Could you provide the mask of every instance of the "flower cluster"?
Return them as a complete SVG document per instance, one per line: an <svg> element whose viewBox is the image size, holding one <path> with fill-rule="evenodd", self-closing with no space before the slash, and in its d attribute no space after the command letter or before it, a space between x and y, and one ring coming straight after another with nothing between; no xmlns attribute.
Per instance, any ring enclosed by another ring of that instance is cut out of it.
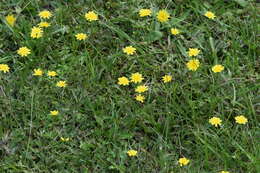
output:
<svg viewBox="0 0 260 173"><path fill-rule="evenodd" d="M222 120L220 118L216 117L213 117L209 119L209 123L214 126L217 127L221 125L222 124ZM248 121L248 120L244 115L240 115L235 117L235 121L237 124L241 124L245 125Z"/></svg>
<svg viewBox="0 0 260 173"><path fill-rule="evenodd" d="M137 72L136 73L132 73L130 79L130 81L127 77L123 76L118 78L118 85L121 85L126 86L130 84L131 83L137 84L142 82L144 79L142 75L143 74L141 74ZM137 94L135 97L136 100L142 103L144 102L145 98L142 94L143 93L147 91L148 91L148 86L144 85L140 85L140 84L135 88L135 91Z"/></svg>

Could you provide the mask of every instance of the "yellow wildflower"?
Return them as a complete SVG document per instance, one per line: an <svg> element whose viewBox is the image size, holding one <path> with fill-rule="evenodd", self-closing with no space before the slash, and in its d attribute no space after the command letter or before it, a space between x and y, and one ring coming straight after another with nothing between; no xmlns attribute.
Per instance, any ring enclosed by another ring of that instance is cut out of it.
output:
<svg viewBox="0 0 260 173"><path fill-rule="evenodd" d="M142 9L140 10L139 11L139 15L140 17L151 16L152 11L149 9Z"/></svg>
<svg viewBox="0 0 260 173"><path fill-rule="evenodd" d="M245 125L248 121L248 120L245 116L241 115L235 117L236 123L240 124L244 124Z"/></svg>
<svg viewBox="0 0 260 173"><path fill-rule="evenodd" d="M204 14L207 18L212 19L214 19L216 17L214 13L210 11L208 11Z"/></svg>
<svg viewBox="0 0 260 173"><path fill-rule="evenodd" d="M36 69L32 70L34 71L33 75L36 76L42 76L43 75L43 71L40 69Z"/></svg>
<svg viewBox="0 0 260 173"><path fill-rule="evenodd" d="M188 54L190 57L195 56L197 56L200 52L200 50L196 48L189 48Z"/></svg>
<svg viewBox="0 0 260 173"><path fill-rule="evenodd" d="M4 73L9 72L10 69L8 65L6 64L0 64L0 71L3 71Z"/></svg>
<svg viewBox="0 0 260 173"><path fill-rule="evenodd" d="M145 79L141 76L143 75L139 73L133 73L131 76L131 82L135 83L139 83L143 81L141 80Z"/></svg>
<svg viewBox="0 0 260 173"><path fill-rule="evenodd" d="M31 31L31 37L34 38L41 38L43 34L43 32L42 28L38 27L33 27Z"/></svg>
<svg viewBox="0 0 260 173"><path fill-rule="evenodd" d="M129 85L129 81L128 78L127 78L123 76L123 77L118 78L118 84L121 85L125 86Z"/></svg>
<svg viewBox="0 0 260 173"><path fill-rule="evenodd" d="M75 35L76 39L79 40L85 40L87 37L87 35L83 33L79 33Z"/></svg>
<svg viewBox="0 0 260 173"><path fill-rule="evenodd" d="M52 110L54 111L50 111L50 115L55 116L56 116L60 113L59 112L58 110Z"/></svg>
<svg viewBox="0 0 260 173"><path fill-rule="evenodd" d="M142 93L148 90L148 87L144 85L140 85L136 87L135 92L140 93Z"/></svg>
<svg viewBox="0 0 260 173"><path fill-rule="evenodd" d="M71 139L70 138L66 138L60 137L60 140L63 142L67 142Z"/></svg>
<svg viewBox="0 0 260 173"><path fill-rule="evenodd" d="M136 156L138 152L135 150L130 150L127 152L128 156L133 157L131 156Z"/></svg>
<svg viewBox="0 0 260 173"><path fill-rule="evenodd" d="M131 46L126 46L128 47L123 48L123 52L127 54L128 55L134 55L132 54L136 53L136 48L135 48Z"/></svg>
<svg viewBox="0 0 260 173"><path fill-rule="evenodd" d="M215 73L216 73L220 72L224 70L224 66L220 65L216 65L212 67L212 71Z"/></svg>
<svg viewBox="0 0 260 173"><path fill-rule="evenodd" d="M39 13L40 18L47 19L49 19L52 15L52 13L51 12L47 10L44 10Z"/></svg>
<svg viewBox="0 0 260 173"><path fill-rule="evenodd" d="M31 52L31 50L26 47L22 47L18 49L17 52L19 55L23 57L29 55Z"/></svg>
<svg viewBox="0 0 260 173"><path fill-rule="evenodd" d="M163 82L166 83L172 81L172 76L170 75L166 75L162 77Z"/></svg>
<svg viewBox="0 0 260 173"><path fill-rule="evenodd" d="M13 27L15 23L16 19L14 16L15 15L9 15L5 17L6 22L11 26Z"/></svg>
<svg viewBox="0 0 260 173"><path fill-rule="evenodd" d="M98 16L94 11L90 11L90 12L85 13L85 16L86 20L90 21L94 21L98 20Z"/></svg>
<svg viewBox="0 0 260 173"><path fill-rule="evenodd" d="M57 87L66 87L67 85L66 81L58 81L56 84Z"/></svg>
<svg viewBox="0 0 260 173"><path fill-rule="evenodd" d="M180 166L184 166L187 165L190 161L190 160L184 157L182 158L180 158L179 161L178 161Z"/></svg>
<svg viewBox="0 0 260 173"><path fill-rule="evenodd" d="M180 32L177 28L171 28L171 32L173 35L177 35L181 33Z"/></svg>
<svg viewBox="0 0 260 173"><path fill-rule="evenodd" d="M199 60L197 59L192 59L187 62L189 63L186 63L187 68L192 71L195 71L199 68L200 64Z"/></svg>
<svg viewBox="0 0 260 173"><path fill-rule="evenodd" d="M170 14L165 10L160 10L157 14L157 18L159 22L167 22L169 20Z"/></svg>
<svg viewBox="0 0 260 173"><path fill-rule="evenodd" d="M220 171L222 172L218 172L221 173L231 173L228 171Z"/></svg>
<svg viewBox="0 0 260 173"><path fill-rule="evenodd" d="M54 71L48 71L47 75L51 77L54 77L58 74Z"/></svg>
<svg viewBox="0 0 260 173"><path fill-rule="evenodd" d="M46 28L50 26L50 23L46 22L40 22L38 25L39 27L44 28L45 27Z"/></svg>
<svg viewBox="0 0 260 173"><path fill-rule="evenodd" d="M220 118L216 117L213 117L209 119L209 122L210 124L215 126L216 127L221 125L222 120Z"/></svg>
<svg viewBox="0 0 260 173"><path fill-rule="evenodd" d="M143 103L145 99L145 97L139 94L137 95L136 95L135 99L140 102Z"/></svg>

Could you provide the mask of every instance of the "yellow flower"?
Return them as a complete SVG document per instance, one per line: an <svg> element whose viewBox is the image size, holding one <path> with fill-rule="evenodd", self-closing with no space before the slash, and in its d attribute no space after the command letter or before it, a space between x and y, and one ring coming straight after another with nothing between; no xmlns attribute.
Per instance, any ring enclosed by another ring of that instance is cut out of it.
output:
<svg viewBox="0 0 260 173"><path fill-rule="evenodd" d="M244 124L245 125L248 121L248 120L245 116L241 115L235 117L236 123L240 124Z"/></svg>
<svg viewBox="0 0 260 173"><path fill-rule="evenodd" d="M129 85L129 81L128 78L124 77L120 77L119 79L118 77L118 84L121 85L125 86Z"/></svg>
<svg viewBox="0 0 260 173"><path fill-rule="evenodd" d="M148 87L144 85L140 85L136 87L135 92L140 93L142 93L148 90Z"/></svg>
<svg viewBox="0 0 260 173"><path fill-rule="evenodd" d="M47 10L44 10L39 13L40 18L47 19L49 19L52 15L52 13L51 12Z"/></svg>
<svg viewBox="0 0 260 173"><path fill-rule="evenodd" d="M171 28L171 32L173 35L177 35L181 33L180 32L177 28Z"/></svg>
<svg viewBox="0 0 260 173"><path fill-rule="evenodd" d="M136 100L142 103L144 102L145 98L145 97L139 94L135 97Z"/></svg>
<svg viewBox="0 0 260 173"><path fill-rule="evenodd" d="M169 20L170 14L165 10L160 10L157 14L157 18L159 22L167 22Z"/></svg>
<svg viewBox="0 0 260 173"><path fill-rule="evenodd" d="M131 82L135 83L139 83L143 81L141 80L145 79L141 76L143 75L139 73L133 73L131 76Z"/></svg>
<svg viewBox="0 0 260 173"><path fill-rule="evenodd" d="M190 160L184 157L182 158L180 158L179 161L178 161L180 166L184 166L187 165L190 161Z"/></svg>
<svg viewBox="0 0 260 173"><path fill-rule="evenodd" d="M86 20L90 21L94 21L98 20L98 15L93 11L89 11L91 12L85 13L85 16Z"/></svg>
<svg viewBox="0 0 260 173"><path fill-rule="evenodd" d="M14 16L15 15L9 15L5 17L6 22L11 26L13 27L15 23L16 19Z"/></svg>
<svg viewBox="0 0 260 173"><path fill-rule="evenodd" d="M10 69L8 65L6 64L0 64L0 71L3 71L4 73L9 72Z"/></svg>
<svg viewBox="0 0 260 173"><path fill-rule="evenodd" d="M131 157L132 156L136 156L138 152L135 150L131 150L127 151L127 154Z"/></svg>
<svg viewBox="0 0 260 173"><path fill-rule="evenodd" d="M22 47L18 49L17 52L19 55L23 57L29 55L31 52L31 50L26 47Z"/></svg>
<svg viewBox="0 0 260 173"><path fill-rule="evenodd" d="M50 115L55 116L56 116L60 113L59 112L58 110L52 110L54 111L50 111Z"/></svg>
<svg viewBox="0 0 260 173"><path fill-rule="evenodd" d="M58 74L54 71L48 71L47 75L51 77L54 77Z"/></svg>
<svg viewBox="0 0 260 173"><path fill-rule="evenodd" d="M214 13L210 11L208 11L204 14L207 18L212 19L214 19L216 17Z"/></svg>
<svg viewBox="0 0 260 173"><path fill-rule="evenodd" d="M139 13L140 17L151 16L152 11L149 9L142 9L138 11L140 12Z"/></svg>
<svg viewBox="0 0 260 173"><path fill-rule="evenodd" d="M220 72L224 70L224 66L220 65L216 65L212 67L212 71L215 73L216 73Z"/></svg>
<svg viewBox="0 0 260 173"><path fill-rule="evenodd" d="M83 33L79 33L75 35L76 39L79 40L85 40L87 37L87 35Z"/></svg>
<svg viewBox="0 0 260 173"><path fill-rule="evenodd" d="M39 27L44 28L45 27L46 28L50 26L50 23L46 22L40 22L38 25Z"/></svg>
<svg viewBox="0 0 260 173"><path fill-rule="evenodd" d="M134 55L132 54L136 53L136 48L135 48L131 46L126 46L128 47L123 48L123 52L127 54L128 55Z"/></svg>
<svg viewBox="0 0 260 173"><path fill-rule="evenodd" d="M189 63L186 63L187 68L192 71L195 71L199 68L200 64L199 60L197 59L192 59L187 62Z"/></svg>
<svg viewBox="0 0 260 173"><path fill-rule="evenodd" d="M66 81L58 81L56 84L57 87L66 87L67 85Z"/></svg>
<svg viewBox="0 0 260 173"><path fill-rule="evenodd" d="M166 75L162 77L163 82L166 83L172 81L172 76L170 75Z"/></svg>
<svg viewBox="0 0 260 173"><path fill-rule="evenodd" d="M222 120L220 118L216 117L213 117L209 119L209 122L210 124L215 126L216 127L220 125L221 125Z"/></svg>
<svg viewBox="0 0 260 173"><path fill-rule="evenodd" d="M43 75L43 71L40 69L36 69L32 70L34 71L33 75L36 76L42 76Z"/></svg>
<svg viewBox="0 0 260 173"><path fill-rule="evenodd" d="M31 31L31 37L34 38L41 38L43 34L43 32L42 28L38 27L33 27Z"/></svg>
<svg viewBox="0 0 260 173"><path fill-rule="evenodd" d="M189 48L188 54L190 57L195 56L197 56L200 52L200 50L196 48Z"/></svg>
<svg viewBox="0 0 260 173"><path fill-rule="evenodd" d="M66 138L60 137L60 140L63 142L67 142L71 139L70 138Z"/></svg>
<svg viewBox="0 0 260 173"><path fill-rule="evenodd" d="M222 172L218 172L221 173L231 173L228 171L220 171Z"/></svg>

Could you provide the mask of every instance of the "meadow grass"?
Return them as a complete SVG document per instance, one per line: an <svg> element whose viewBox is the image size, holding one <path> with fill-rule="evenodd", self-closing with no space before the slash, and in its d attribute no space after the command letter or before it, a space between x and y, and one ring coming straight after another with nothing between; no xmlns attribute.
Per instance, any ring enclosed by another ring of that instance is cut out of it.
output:
<svg viewBox="0 0 260 173"><path fill-rule="evenodd" d="M71 1L4 0L0 2L0 64L8 64L11 70L7 73L0 72L0 173L30 173L115 172L126 173L218 173L223 170L232 173L260 173L259 115L260 111L259 44L259 4L254 1L234 0L225 1L221 0L177 0L173 1L165 0L84 0ZM131 83L127 86L118 85L118 78L124 76L128 77L137 72L144 76L143 83L150 88L144 95L146 100L142 103L135 100L135 88L138 84ZM43 36L37 40L30 37L32 27L41 21L38 13L43 10L49 10L53 15L48 21L52 26L43 29ZM189 71L186 64L191 58L186 55L189 48L197 48L201 50L200 54L196 57L201 63L197 71ZM171 16L168 22L162 23L156 19L156 12L165 8ZM95 11L100 19L92 22L87 21L84 16L87 11ZM30 48L32 53L26 57L19 56L16 51L23 46ZM138 11L143 8L152 9L152 16L139 17ZM121 49L130 45L136 48L135 55L126 55ZM248 120L247 125L237 124L234 118L238 115L244 115ZM211 117L219 117L222 121L221 126L215 127L208 122ZM5 17L10 13L17 18L13 27L7 24ZM222 64L225 68L221 73L213 73L211 69L214 64ZM89 36L85 41L78 41L74 35L78 33L84 33ZM182 168L177 162L183 156L191 161ZM168 83L162 83L162 76L172 74L173 80ZM212 20L203 15L208 10L214 12L217 17ZM131 149L139 151L136 157L129 157L126 152ZM54 70L59 74L55 77L46 77L47 70ZM40 68L45 73L41 76L33 76L33 70ZM68 85L64 88L57 87L56 82L65 80ZM182 32L174 37L170 31L174 26ZM49 114L54 110L60 111L56 117ZM61 137L70 139L62 142Z"/></svg>

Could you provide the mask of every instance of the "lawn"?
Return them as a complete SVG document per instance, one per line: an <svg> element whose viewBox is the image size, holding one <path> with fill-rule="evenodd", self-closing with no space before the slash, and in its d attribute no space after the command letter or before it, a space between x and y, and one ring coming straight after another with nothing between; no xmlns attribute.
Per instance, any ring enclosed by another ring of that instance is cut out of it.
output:
<svg viewBox="0 0 260 173"><path fill-rule="evenodd" d="M153 173L260 173L260 122L260 83L259 14L260 4L251 0L103 0L0 0L0 173Z"/></svg>

